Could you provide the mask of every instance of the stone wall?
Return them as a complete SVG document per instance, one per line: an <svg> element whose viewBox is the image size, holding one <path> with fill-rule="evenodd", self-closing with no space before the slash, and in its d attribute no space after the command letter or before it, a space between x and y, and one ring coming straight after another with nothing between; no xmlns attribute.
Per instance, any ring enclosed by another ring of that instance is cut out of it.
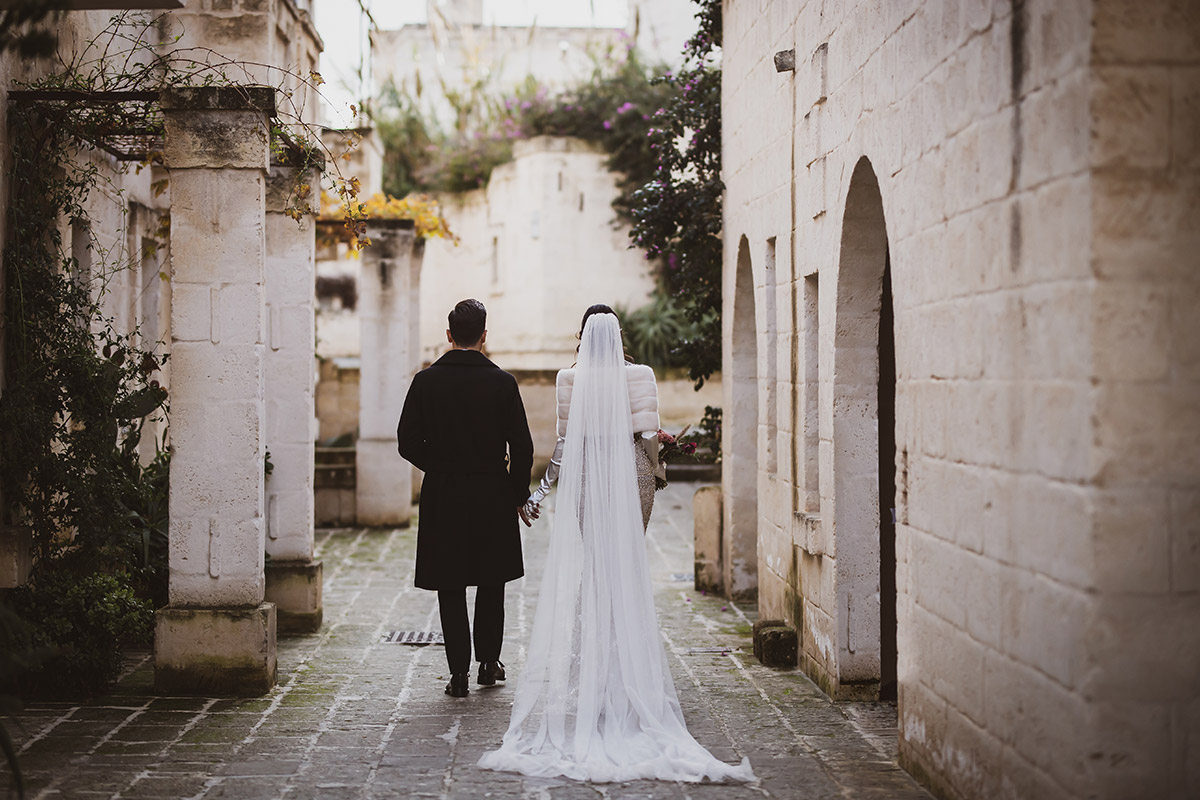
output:
<svg viewBox="0 0 1200 800"><path fill-rule="evenodd" d="M1093 608L1083 635L1082 694L1093 702L1100 738L1090 743L1095 780L1113 796L1196 797L1200 792L1200 530L1200 233L1200 10L1194 3L1097 0L1092 9L1091 71L1088 80L1091 243L1089 258L1092 292L1088 316L1080 321L1095 355L1088 376L1092 390L1090 459L1092 538L1079 560L1090 565Z"/></svg>
<svg viewBox="0 0 1200 800"><path fill-rule="evenodd" d="M902 760L944 797L1186 797L1200 790L1195 744L1200 738L1195 664L1200 663L1195 518L1200 394L1196 371L1196 71L1200 16L1186 3L907 0L885 4L845 1L822 3L726 3L724 51L725 300L725 566L727 592L757 587L760 617L785 619L799 630L801 667L835 697L876 696L898 680ZM774 53L795 50L795 71L776 72ZM888 341L894 341L895 379L887 374ZM753 552L754 571L729 560Z"/></svg>
<svg viewBox="0 0 1200 800"><path fill-rule="evenodd" d="M316 411L319 425L318 440L323 441L347 434L357 435L359 412L359 393L360 371L356 358L353 364L347 363L350 359L325 359L319 362L316 392Z"/></svg>
<svg viewBox="0 0 1200 800"><path fill-rule="evenodd" d="M437 238L428 242L421 280L422 360L433 361L446 349L446 315L462 298L477 297L489 310L488 352L506 369L556 370L573 363L582 312L596 302L635 308L647 303L655 281L640 251L629 248L627 227L614 225L615 178L604 165L607 155L584 141L566 138L539 137L516 143L513 161L495 168L487 188L442 198L444 214L462 241L457 245Z"/></svg>
<svg viewBox="0 0 1200 800"><path fill-rule="evenodd" d="M308 76L317 69L323 42L312 21L309 0L185 0L184 8L163 16L160 27L164 41L174 41L174 48L197 48L188 55L201 63L218 64L228 61L238 62L221 70L225 77L234 82L274 86L280 89L280 110L288 115L316 123L320 113L317 91Z"/></svg>

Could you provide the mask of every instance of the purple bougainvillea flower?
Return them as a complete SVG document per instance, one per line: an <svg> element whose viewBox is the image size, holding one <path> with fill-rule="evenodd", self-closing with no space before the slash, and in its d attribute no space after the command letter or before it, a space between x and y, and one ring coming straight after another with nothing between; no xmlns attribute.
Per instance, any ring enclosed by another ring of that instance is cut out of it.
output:
<svg viewBox="0 0 1200 800"><path fill-rule="evenodd" d="M611 130L613 126L612 121L605 119L602 124L605 130Z"/></svg>

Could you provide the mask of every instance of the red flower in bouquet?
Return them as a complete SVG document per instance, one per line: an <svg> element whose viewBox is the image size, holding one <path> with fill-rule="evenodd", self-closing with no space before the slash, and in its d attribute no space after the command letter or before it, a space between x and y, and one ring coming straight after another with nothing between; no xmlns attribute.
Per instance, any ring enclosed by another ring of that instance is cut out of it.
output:
<svg viewBox="0 0 1200 800"><path fill-rule="evenodd" d="M657 437L660 444L658 459L660 463L665 463L683 458L692 458L697 450L697 443L693 441L682 441L690 426L683 427L679 434L674 435L662 430L657 431ZM667 484L664 479L656 476L656 489L663 489Z"/></svg>

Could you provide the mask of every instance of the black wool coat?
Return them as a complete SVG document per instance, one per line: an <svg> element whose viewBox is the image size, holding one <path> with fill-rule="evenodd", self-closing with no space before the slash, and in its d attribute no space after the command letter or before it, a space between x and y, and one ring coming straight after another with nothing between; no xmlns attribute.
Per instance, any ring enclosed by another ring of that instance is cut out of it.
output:
<svg viewBox="0 0 1200 800"><path fill-rule="evenodd" d="M405 401L398 427L398 453L425 473L420 498L415 584L418 588L434 590L467 586L496 585L520 578L524 574L517 509L528 499L534 446L516 380L478 351L455 349L415 375Z"/></svg>

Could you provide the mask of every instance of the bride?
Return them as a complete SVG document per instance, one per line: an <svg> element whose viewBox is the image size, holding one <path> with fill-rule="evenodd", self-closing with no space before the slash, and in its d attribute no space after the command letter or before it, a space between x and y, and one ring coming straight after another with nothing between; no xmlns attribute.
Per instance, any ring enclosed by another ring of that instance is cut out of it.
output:
<svg viewBox="0 0 1200 800"><path fill-rule="evenodd" d="M558 503L524 671L516 689L510 724L499 749L482 755L480 767L542 777L559 776L593 782L616 782L649 778L680 781L755 780L747 759L734 766L716 759L690 735L685 724L657 624L645 547L633 424L627 375L644 367L626 365L618 320L609 308L593 306L585 315L578 361L568 408L560 403L559 418L566 417Z"/></svg>

